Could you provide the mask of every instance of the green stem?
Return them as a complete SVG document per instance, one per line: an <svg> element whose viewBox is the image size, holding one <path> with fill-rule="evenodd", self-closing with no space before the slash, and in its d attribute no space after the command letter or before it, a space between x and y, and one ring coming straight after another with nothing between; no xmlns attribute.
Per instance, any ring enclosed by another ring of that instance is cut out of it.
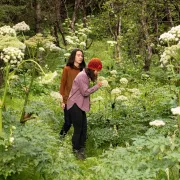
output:
<svg viewBox="0 0 180 180"><path fill-rule="evenodd" d="M23 108L21 115L20 122L22 123L26 122L24 120L25 111L25 108L28 102L30 91L33 84L34 79L35 75L35 64L32 71L31 81L29 86L26 92L25 97Z"/></svg>
<svg viewBox="0 0 180 180"><path fill-rule="evenodd" d="M42 68L36 61L32 59L27 59L29 60L25 60L19 64L17 70L19 67L20 66L24 63L27 62L32 62L36 64L44 75L45 75L45 73Z"/></svg>
<svg viewBox="0 0 180 180"><path fill-rule="evenodd" d="M0 137L2 134L2 107L0 107Z"/></svg>
<svg viewBox="0 0 180 180"><path fill-rule="evenodd" d="M180 90L178 93L178 106L180 106ZM178 128L180 131L180 115L178 115Z"/></svg>
<svg viewBox="0 0 180 180"><path fill-rule="evenodd" d="M0 101L0 135L2 135L2 121L3 117L2 119L2 113L5 101L8 88L9 80L8 79L9 75L8 77L9 73L9 67L8 64L5 68L5 82L4 80L5 84L4 91L2 99L2 101Z"/></svg>

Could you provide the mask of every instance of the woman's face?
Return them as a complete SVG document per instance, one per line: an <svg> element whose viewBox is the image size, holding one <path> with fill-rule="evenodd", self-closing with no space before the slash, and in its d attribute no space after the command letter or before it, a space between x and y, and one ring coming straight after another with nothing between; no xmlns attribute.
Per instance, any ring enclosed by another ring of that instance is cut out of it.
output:
<svg viewBox="0 0 180 180"><path fill-rule="evenodd" d="M95 70L94 72L95 76L98 76L99 72L100 71Z"/></svg>
<svg viewBox="0 0 180 180"><path fill-rule="evenodd" d="M77 65L81 64L83 60L83 53L81 51L77 51L75 57L75 59L74 64Z"/></svg>

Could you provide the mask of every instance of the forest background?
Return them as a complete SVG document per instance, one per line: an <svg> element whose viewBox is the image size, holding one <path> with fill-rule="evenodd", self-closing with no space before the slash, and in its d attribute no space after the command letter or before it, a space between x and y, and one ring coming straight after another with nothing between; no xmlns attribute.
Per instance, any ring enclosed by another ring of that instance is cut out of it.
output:
<svg viewBox="0 0 180 180"><path fill-rule="evenodd" d="M180 116L179 70L180 52L180 6L178 1L172 0L88 0L32 0L28 1L22 0L1 0L0 5L0 122L0 179L19 180L38 180L45 179L50 180L83 179L102 180L111 179L129 180L140 179L159 179L179 180L180 160ZM87 114L88 120L88 135L86 151L88 158L84 161L78 161L71 152L71 142L72 128L63 141L59 139L59 131L63 122L63 112L60 106L59 86L62 70L71 51L77 47L84 51L86 63L93 57L99 57L103 63L103 69L99 78L104 83L100 91L92 95L91 102L91 111Z"/></svg>

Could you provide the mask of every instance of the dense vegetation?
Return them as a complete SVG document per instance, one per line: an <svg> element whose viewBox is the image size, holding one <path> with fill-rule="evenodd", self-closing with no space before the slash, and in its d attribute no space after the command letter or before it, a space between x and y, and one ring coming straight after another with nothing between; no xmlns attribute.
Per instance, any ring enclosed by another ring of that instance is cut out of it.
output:
<svg viewBox="0 0 180 180"><path fill-rule="evenodd" d="M179 91L180 33L180 8L177 1L171 0L148 1L134 0L101 0L81 1L35 0L28 1L22 0L1 0L0 5L0 131L0 179L17 180L43 180L95 179L145 180L149 179L160 180L164 179L171 180L178 180L180 175L180 95ZM99 78L103 84L102 89L91 96L91 111L87 114L88 120L88 136L86 148L87 157L85 161L76 160L71 149L71 138L73 127L64 139L59 139L59 131L63 122L63 112L60 106L61 97L59 93L59 84L62 71L71 50L78 47L84 50L86 62L93 57L99 57L103 63L103 69Z"/></svg>

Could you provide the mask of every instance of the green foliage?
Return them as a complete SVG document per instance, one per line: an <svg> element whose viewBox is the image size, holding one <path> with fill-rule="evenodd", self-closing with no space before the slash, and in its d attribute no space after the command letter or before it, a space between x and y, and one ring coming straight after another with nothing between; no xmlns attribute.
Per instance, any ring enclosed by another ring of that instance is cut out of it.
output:
<svg viewBox="0 0 180 180"><path fill-rule="evenodd" d="M46 124L44 120L40 120L30 121L24 125L17 123L13 123L13 116L8 113L4 114L8 121L5 125L5 132L4 136L0 140L0 145L1 161L0 159L1 166L0 171L0 175L6 178L11 176L20 179L24 179L22 175L26 172L27 178L34 177L33 172L36 172L37 179L41 179L45 178L55 180L53 179L58 179L61 177L64 179L71 179L72 176L79 171L77 166L74 162L74 158L71 152L68 144L61 145L56 135L52 130L50 126ZM10 117L12 121L10 124ZM63 154L67 153L65 157ZM11 125L14 124L14 126Z"/></svg>
<svg viewBox="0 0 180 180"><path fill-rule="evenodd" d="M179 151L179 137L176 137L176 135L170 136L165 137L161 135L154 129L150 129L144 136L140 136L133 139L134 141L132 146L128 146L124 148L120 147L115 148L108 151L103 154L102 158L97 166L91 168L95 173L93 177L95 179L101 178L99 179L126 179L130 180L135 178L138 179L166 179L168 176L171 179L178 179L177 173L174 174L172 172L173 168L175 168L177 172L178 164L180 160Z"/></svg>
<svg viewBox="0 0 180 180"><path fill-rule="evenodd" d="M0 35L0 49L2 52L3 48L6 48L10 46L11 47L21 48L20 49L25 45L23 43L19 41L17 37L14 37L7 35L4 36Z"/></svg>
<svg viewBox="0 0 180 180"><path fill-rule="evenodd" d="M100 75L107 79L109 84L107 88L103 87L91 96L94 98L101 96L104 100L91 103L91 112L87 114L88 120L88 137L86 146L87 158L84 162L76 160L72 153L71 136L73 127L68 133L63 141L58 140L59 130L64 120L63 113L58 100L53 99L50 95L51 91L59 92L59 81L62 68L65 64L65 52L70 50L68 47L57 52L48 51L39 53L39 48L47 36L40 34L30 37L26 43L32 47L26 50L25 58L33 57L42 66L44 71L48 72L58 71L58 76L53 81L43 84L41 74L35 66L34 82L29 94L28 102L25 107L25 112L31 115L30 119L24 124L20 124L19 121L24 102L24 98L28 90L28 86L31 82L32 68L32 63L26 63L15 74L17 79L12 76L9 82L9 87L6 99L6 105L3 111L4 122L3 127L4 131L4 135L0 137L0 178L12 180L42 180L46 179L50 180L89 179L125 179L129 180L133 179L178 179L180 158L179 155L179 146L180 144L178 130L176 130L178 118L171 115L171 108L177 106L177 89L174 85L174 78L159 67L159 58L155 52L153 52L152 61L153 65L151 70L146 73L142 71L142 67L145 60L146 50L144 45L145 41L143 36L138 12L141 10L141 4L134 5L134 2L126 1L108 1L108 5L102 14L97 12L96 17L90 16L87 20L88 29L90 26L92 31L86 40L83 36L78 36L81 41L88 40L88 45L92 42L91 46L84 50L86 62L93 57L99 57L103 63L103 69ZM110 47L106 41L114 40L116 29L116 21L121 16L121 33L117 40L120 44L120 49L121 61L114 60L114 47ZM30 9L22 16L17 18L17 14L23 12L13 12L21 6L17 6L7 11L7 8L0 12L0 19L6 16L4 20L11 23L14 17L17 20L24 18L34 10ZM112 96L111 91L115 88L124 88L120 94L127 97L129 101L116 101L116 95ZM1 47L12 45L15 46L18 39L4 37L4 41L1 37ZM167 124L163 127L150 128L149 122L156 119L161 119ZM134 98L130 91L133 87L140 91L140 95ZM38 1L43 9L43 18L47 16L48 11L42 1ZM35 24L32 15L28 17L28 21L33 29ZM127 78L128 82L127 87L120 83L120 78ZM53 11L51 17L51 22L46 21L46 27L52 27L53 19ZM14 5L26 3L25 1L10 1ZM69 32L67 25L64 28L66 36ZM156 34L150 34L153 42ZM117 74L113 76L111 70L116 70ZM49 32L53 33L53 29L46 29L45 31ZM22 41L24 37L19 34L18 38ZM149 23L149 32L152 33L151 25ZM151 8L153 2L148 2ZM160 25L160 31L165 27ZM115 14L112 10L119 11ZM76 24L75 26L79 31L82 27L77 28ZM6 13L11 11L7 17ZM26 9L30 3L27 3ZM101 18L101 22L97 18ZM71 48L75 48L72 44Z"/></svg>
<svg viewBox="0 0 180 180"><path fill-rule="evenodd" d="M20 17L25 10L26 6L20 5L22 6L13 6L12 4L10 5L2 5L1 3L0 10L0 26L1 24L4 25L4 23L8 23L9 25L13 23L15 22L13 21L17 18L21 18Z"/></svg>

